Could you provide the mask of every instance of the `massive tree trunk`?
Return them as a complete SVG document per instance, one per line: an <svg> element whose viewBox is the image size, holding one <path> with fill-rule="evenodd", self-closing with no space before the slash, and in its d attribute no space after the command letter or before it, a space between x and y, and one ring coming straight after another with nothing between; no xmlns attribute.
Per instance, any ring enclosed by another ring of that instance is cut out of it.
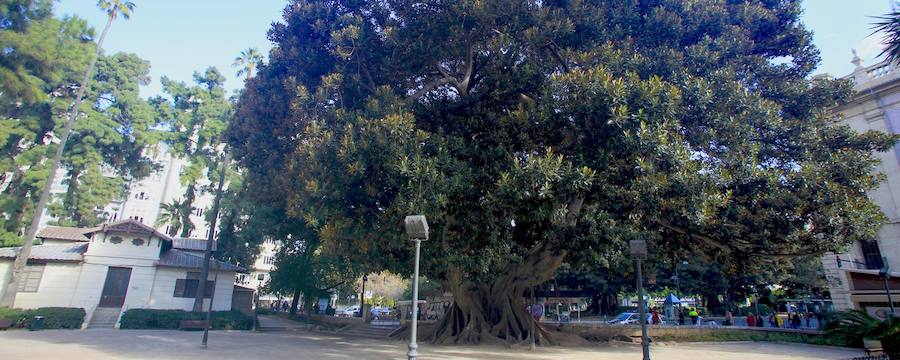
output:
<svg viewBox="0 0 900 360"><path fill-rule="evenodd" d="M546 331L527 313L524 295L529 288L547 281L552 277L563 261L565 253L555 254L541 245L522 263L508 266L504 274L489 284L477 284L462 279L460 272L456 269L449 269L447 282L455 301L429 335L424 330L422 336L436 344L469 344L486 342L490 343L523 344L530 344L533 336L536 344L555 344L554 335Z"/></svg>
<svg viewBox="0 0 900 360"><path fill-rule="evenodd" d="M297 312L298 304L300 297L301 292L300 290L296 290L293 294L293 298L291 304L289 313L291 317L296 317Z"/></svg>

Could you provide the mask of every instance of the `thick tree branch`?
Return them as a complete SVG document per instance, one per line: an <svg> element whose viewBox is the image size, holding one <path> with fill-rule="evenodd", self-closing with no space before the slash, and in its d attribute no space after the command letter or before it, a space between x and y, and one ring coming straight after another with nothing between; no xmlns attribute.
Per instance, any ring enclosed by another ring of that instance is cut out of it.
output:
<svg viewBox="0 0 900 360"><path fill-rule="evenodd" d="M570 72L570 68L564 59L559 53L556 44L551 40L545 47L549 49L551 53L563 68L565 72Z"/></svg>
<svg viewBox="0 0 900 360"><path fill-rule="evenodd" d="M733 250L731 246L727 245L720 241L708 236L700 234L692 233L680 227L675 226L668 223L659 219L654 219L653 222L666 229L676 233L692 237L696 239L701 240L707 244L720 249L727 252L732 252Z"/></svg>
<svg viewBox="0 0 900 360"><path fill-rule="evenodd" d="M450 82L449 78L443 77L427 84L417 91L408 97L408 99L413 101L417 100L429 92L442 85L444 85Z"/></svg>

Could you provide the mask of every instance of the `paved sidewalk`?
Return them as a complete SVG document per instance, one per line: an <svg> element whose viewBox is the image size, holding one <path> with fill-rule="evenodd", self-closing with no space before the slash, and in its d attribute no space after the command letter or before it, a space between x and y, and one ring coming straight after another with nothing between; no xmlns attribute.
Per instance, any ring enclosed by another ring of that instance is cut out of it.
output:
<svg viewBox="0 0 900 360"><path fill-rule="evenodd" d="M199 360L237 359L348 360L405 359L406 344L394 341L352 338L306 331L259 333L240 331L211 331L209 337L209 350L199 349L202 333L165 330L129 330L97 329L91 330L4 331L0 333L0 347L4 359L28 360L33 359L182 359ZM718 359L749 360L785 360L844 359L863 355L861 350L774 343L748 343L681 344L672 346L654 346L652 350L654 359L679 360ZM425 360L477 359L516 360L560 359L571 360L632 360L640 358L640 347L629 345L602 345L573 348L541 348L534 352L524 349L493 346L435 346L420 344L420 359Z"/></svg>

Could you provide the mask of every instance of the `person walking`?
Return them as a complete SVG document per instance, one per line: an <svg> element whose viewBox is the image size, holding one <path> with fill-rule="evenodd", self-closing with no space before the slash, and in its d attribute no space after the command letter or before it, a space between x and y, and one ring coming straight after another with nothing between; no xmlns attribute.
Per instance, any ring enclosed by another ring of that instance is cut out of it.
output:
<svg viewBox="0 0 900 360"><path fill-rule="evenodd" d="M801 317L799 312L795 312L792 319L792 324L794 329L798 329L801 327L802 323Z"/></svg>
<svg viewBox="0 0 900 360"><path fill-rule="evenodd" d="M734 320L733 315L731 311L726 312L726 316L724 326L733 326L734 324Z"/></svg>
<svg viewBox="0 0 900 360"><path fill-rule="evenodd" d="M654 309L652 313L652 318L651 316L652 324L654 325L658 325L662 322L661 321L660 315L658 309Z"/></svg>
<svg viewBox="0 0 900 360"><path fill-rule="evenodd" d="M688 315L691 319L692 326L693 325L698 325L699 313L696 309L697 308L691 308L688 314Z"/></svg>
<svg viewBox="0 0 900 360"><path fill-rule="evenodd" d="M685 315L683 310L678 312L678 324L683 326L684 324L685 326Z"/></svg>
<svg viewBox="0 0 900 360"><path fill-rule="evenodd" d="M746 322L748 327L755 327L756 325L756 318L753 313L749 313L747 317L746 318Z"/></svg>

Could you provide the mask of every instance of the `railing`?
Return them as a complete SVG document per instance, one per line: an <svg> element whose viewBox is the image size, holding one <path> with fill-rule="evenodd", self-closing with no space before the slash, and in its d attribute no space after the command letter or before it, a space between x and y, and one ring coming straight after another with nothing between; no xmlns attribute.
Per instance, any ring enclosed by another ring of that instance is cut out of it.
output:
<svg viewBox="0 0 900 360"><path fill-rule="evenodd" d="M896 68L892 61L883 61L882 62L869 67L865 69L866 72L870 79L877 79L887 75L893 72Z"/></svg>

